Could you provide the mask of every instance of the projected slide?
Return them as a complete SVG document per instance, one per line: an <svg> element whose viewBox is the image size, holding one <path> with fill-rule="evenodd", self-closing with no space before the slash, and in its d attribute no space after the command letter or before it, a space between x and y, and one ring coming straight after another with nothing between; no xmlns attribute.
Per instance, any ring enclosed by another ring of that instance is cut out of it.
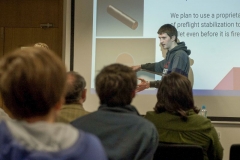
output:
<svg viewBox="0 0 240 160"><path fill-rule="evenodd" d="M95 76L99 71L101 69L106 65L112 63L120 63L124 64L128 66L131 66L139 64L144 63L147 61L151 62L155 61L155 38L143 38L145 39L140 38L132 39L134 38L128 39L130 38L97 38L96 41L96 45L95 66ZM138 77L142 77L151 80L155 80L155 78L154 74L147 73L140 71L142 72L137 72ZM141 56L145 54L149 56Z"/></svg>
<svg viewBox="0 0 240 160"><path fill-rule="evenodd" d="M130 66L140 64L156 62L162 60L164 56L159 46L159 41L157 33L160 26L167 23L174 25L178 31L178 37L180 41L184 41L186 45L191 51L190 60L195 62L191 64L191 74L194 80L193 88L195 95L216 95L220 93L224 95L225 91L239 91L233 93L240 95L240 84L239 78L240 58L240 13L239 8L240 4L239 0L212 0L138 0L94 0L93 28L93 42L92 77L94 78L96 74L103 66L116 62L122 63ZM139 72L137 76L149 80L161 79L161 76L145 72Z"/></svg>

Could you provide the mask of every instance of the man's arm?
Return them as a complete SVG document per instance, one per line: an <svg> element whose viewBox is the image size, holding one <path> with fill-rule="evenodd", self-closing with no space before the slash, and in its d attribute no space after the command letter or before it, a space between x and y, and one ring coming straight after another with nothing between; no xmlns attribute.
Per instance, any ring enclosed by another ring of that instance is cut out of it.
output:
<svg viewBox="0 0 240 160"><path fill-rule="evenodd" d="M147 81L141 78L137 78L141 81L141 83L137 85L137 87L135 91L138 92L142 91L148 88L158 88L160 81L159 80L155 81Z"/></svg>
<svg viewBox="0 0 240 160"><path fill-rule="evenodd" d="M136 72L140 70L141 70L141 65L137 65L135 66L131 66L132 70Z"/></svg>
<svg viewBox="0 0 240 160"><path fill-rule="evenodd" d="M165 59L159 62L151 63L142 64L141 66L141 69L147 70L153 72L162 73L164 66Z"/></svg>
<svg viewBox="0 0 240 160"><path fill-rule="evenodd" d="M133 66L131 67L134 71L138 71L142 69L147 71L160 73L161 74L163 70L165 61L165 59L159 62L153 63L148 63L140 65ZM160 81L150 81L150 82L145 80L141 78L137 78L142 82L137 86L136 92L139 92L151 87L152 88L158 88Z"/></svg>
<svg viewBox="0 0 240 160"><path fill-rule="evenodd" d="M150 88L158 88L160 83L160 80L156 80L158 81L150 81L149 84L150 84Z"/></svg>
<svg viewBox="0 0 240 160"><path fill-rule="evenodd" d="M165 60L162 60L162 61L154 63L149 63L138 65L133 66L131 67L135 72L136 70L136 72L141 70L141 69L149 71L154 72L162 73L164 66L164 64Z"/></svg>

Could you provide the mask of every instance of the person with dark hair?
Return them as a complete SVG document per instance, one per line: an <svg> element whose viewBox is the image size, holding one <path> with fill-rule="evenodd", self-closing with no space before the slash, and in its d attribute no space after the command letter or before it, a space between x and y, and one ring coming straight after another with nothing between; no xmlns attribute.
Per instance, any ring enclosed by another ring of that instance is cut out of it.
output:
<svg viewBox="0 0 240 160"><path fill-rule="evenodd" d="M189 69L190 67L189 56L191 53L191 51L187 49L187 47L184 42L177 42L178 37L178 33L176 28L172 25L170 24L166 24L162 26L161 26L158 31L158 36L160 40L160 44L163 48L168 50L166 54L166 56L162 61L154 63L148 63L140 65L132 66L133 71L138 71L142 69L148 71L154 72L162 75L162 77L172 72L176 72L188 77ZM141 91L150 87L154 88L158 88L160 81L151 81L149 82L141 78L138 79L142 81L141 82L136 90L136 92L137 92Z"/></svg>
<svg viewBox="0 0 240 160"><path fill-rule="evenodd" d="M84 103L86 99L86 95L87 89L85 88L86 86L86 82L84 78L79 74L78 73L73 71L69 71L68 73L67 71L67 83L65 99L65 103L61 108L56 121L59 122L69 123L77 118L85 115L89 113L90 112L85 111L83 107L83 103Z"/></svg>
<svg viewBox="0 0 240 160"><path fill-rule="evenodd" d="M169 143L194 144L202 146L204 153L205 160L221 160L223 157L223 149L218 137L217 133L215 129L210 120L198 114L199 110L194 104L191 82L184 76L175 72L173 72L165 76L164 76L159 85L157 96L157 102L154 111L150 111L146 114L145 118L149 120L154 123L158 131L159 137L160 142Z"/></svg>
<svg viewBox="0 0 240 160"><path fill-rule="evenodd" d="M102 143L105 148L109 160L118 160L122 159L127 160L149 160L153 158L153 155L158 145L158 134L155 127L151 122L147 121L144 117L140 116L136 108L130 104L135 95L135 91L137 84L137 79L136 74L130 67L120 64L115 63L104 67L96 77L95 82L96 92L100 100L100 106L96 112L93 112L85 116L79 118L70 123L75 127L98 136Z"/></svg>
<svg viewBox="0 0 240 160"><path fill-rule="evenodd" d="M100 160L106 160L105 152L98 138L93 135L76 129L68 124L58 123L54 123L57 113L61 107L64 99L66 80L66 69L60 58L51 51L38 47L26 47L28 48L19 49L2 57L0 61L0 90L3 101L6 107L12 115L14 120L0 117L0 159L3 160L51 160L55 159L60 160L65 160L69 159L76 160L87 160L91 159Z"/></svg>

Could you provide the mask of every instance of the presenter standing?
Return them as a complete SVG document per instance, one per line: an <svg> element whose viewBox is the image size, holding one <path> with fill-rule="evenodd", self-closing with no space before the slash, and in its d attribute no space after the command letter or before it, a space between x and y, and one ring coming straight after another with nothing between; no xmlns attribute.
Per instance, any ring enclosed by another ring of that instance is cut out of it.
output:
<svg viewBox="0 0 240 160"><path fill-rule="evenodd" d="M153 63L149 63L133 66L132 65L132 69L135 71L144 70L161 74L163 76L172 72L176 72L188 77L189 69L190 68L189 57L191 51L187 49L187 47L184 42L181 42L177 43L177 38L178 34L177 30L173 25L169 24L164 24L164 25L160 27L157 33L160 40L160 44L163 48L168 50L166 54L166 58L163 60L159 62ZM149 82L141 78L138 79L142 81L141 82L136 89L136 92L139 92L150 87L153 88L158 88L159 84L160 81L151 81Z"/></svg>

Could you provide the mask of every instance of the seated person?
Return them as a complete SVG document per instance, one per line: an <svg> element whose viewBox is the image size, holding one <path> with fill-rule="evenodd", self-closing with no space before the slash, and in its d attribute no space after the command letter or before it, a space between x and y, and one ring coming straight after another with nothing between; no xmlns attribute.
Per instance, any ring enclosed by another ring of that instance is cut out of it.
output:
<svg viewBox="0 0 240 160"><path fill-rule="evenodd" d="M0 118L10 118L6 112L1 108L0 109Z"/></svg>
<svg viewBox="0 0 240 160"><path fill-rule="evenodd" d="M57 122L63 122L68 123L72 121L81 116L88 114L90 112L85 111L83 107L83 104L86 99L86 92L87 90L85 89L86 85L85 79L79 74L77 72L69 71L71 72L67 72L67 83L65 99L65 105L63 105L57 117Z"/></svg>
<svg viewBox="0 0 240 160"><path fill-rule="evenodd" d="M70 160L88 160L92 159L99 160L106 160L105 152L98 138L92 135L76 129L70 125L59 123L54 123L56 115L64 100L65 87L66 81L66 70L64 65L60 59L51 51L37 47L30 47L18 50L17 50L12 53L6 54L0 61L0 91L5 105L9 110L15 120L0 118L0 160L21 160L25 159L32 160Z"/></svg>
<svg viewBox="0 0 240 160"><path fill-rule="evenodd" d="M223 149L221 145L216 131L210 120L198 114L199 110L194 105L193 95L192 90L191 83L188 78L175 72L173 72L163 77L158 89L157 98L157 102L154 111L150 111L146 114L145 118L149 120L154 123L158 131L159 137L160 142L174 143L189 144L194 144L202 146L204 153L205 160L212 159L217 160L221 160L223 157Z"/></svg>
<svg viewBox="0 0 240 160"><path fill-rule="evenodd" d="M158 145L158 134L156 129L154 125L150 122L145 119L141 116L139 114L135 107L130 104L135 95L135 91L137 84L137 79L136 74L131 68L121 64L112 64L103 68L100 72L96 77L95 82L96 92L100 100L100 105L97 111L91 113L85 116L79 118L70 123L74 126L83 130L87 132L92 133L99 137L102 143L105 148L109 160L118 160L122 159L127 160L151 160L156 149Z"/></svg>

